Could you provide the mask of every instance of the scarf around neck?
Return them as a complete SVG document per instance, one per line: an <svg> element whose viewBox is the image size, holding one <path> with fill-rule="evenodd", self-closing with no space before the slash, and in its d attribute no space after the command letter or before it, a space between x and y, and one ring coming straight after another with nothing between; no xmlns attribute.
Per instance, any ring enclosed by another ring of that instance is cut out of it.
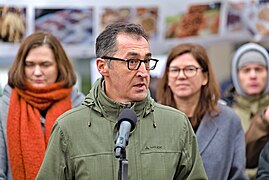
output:
<svg viewBox="0 0 269 180"><path fill-rule="evenodd" d="M266 94L261 96L252 96L254 97L248 96L243 96L236 94L234 98L235 104L234 102L234 107L242 109L246 112L244 113L255 114L261 111L266 107L269 105L269 93Z"/></svg>
<svg viewBox="0 0 269 180"><path fill-rule="evenodd" d="M71 108L71 103L70 94L72 90L72 87L64 89L63 82L59 82L43 87L34 87L28 84L27 85L27 90L22 90L15 87L11 93L7 124L7 135L8 153L13 179L18 179L22 180L25 179L30 180L35 179L44 157L46 147L49 140L51 130L56 119L63 113ZM42 128L40 111L45 111L46 115L44 129L44 133Z"/></svg>

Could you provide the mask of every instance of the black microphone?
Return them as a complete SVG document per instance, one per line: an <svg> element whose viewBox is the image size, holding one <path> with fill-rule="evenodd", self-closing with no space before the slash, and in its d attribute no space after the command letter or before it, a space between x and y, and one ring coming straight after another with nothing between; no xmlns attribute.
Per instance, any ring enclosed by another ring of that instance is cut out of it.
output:
<svg viewBox="0 0 269 180"><path fill-rule="evenodd" d="M137 119L136 112L135 114L134 110L128 108L124 108L119 115L118 126L119 127L118 136L116 140L115 147L115 154L116 158L119 158L121 153L121 150L125 148L128 144L129 135L131 131L133 131L136 125Z"/></svg>

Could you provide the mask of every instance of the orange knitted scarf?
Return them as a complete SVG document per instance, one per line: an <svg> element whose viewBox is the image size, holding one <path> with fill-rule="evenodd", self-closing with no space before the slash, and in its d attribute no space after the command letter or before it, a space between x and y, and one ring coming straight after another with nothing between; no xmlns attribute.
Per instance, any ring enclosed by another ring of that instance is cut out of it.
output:
<svg viewBox="0 0 269 180"><path fill-rule="evenodd" d="M70 94L73 88L63 88L63 83L61 82L39 88L27 84L27 90L21 90L17 88L12 89L8 114L7 131L8 154L12 172L13 180L34 180L42 163L52 127L56 119L63 113L71 108L71 103ZM45 129L42 129L40 111L46 111Z"/></svg>

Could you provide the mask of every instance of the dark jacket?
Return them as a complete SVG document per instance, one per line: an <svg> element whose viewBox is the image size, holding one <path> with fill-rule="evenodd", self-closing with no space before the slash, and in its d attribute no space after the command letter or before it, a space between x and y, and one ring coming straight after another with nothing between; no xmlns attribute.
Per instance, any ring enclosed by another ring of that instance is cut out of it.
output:
<svg viewBox="0 0 269 180"><path fill-rule="evenodd" d="M269 140L266 145L264 147L260 155L257 174L256 180L268 180L269 178Z"/></svg>

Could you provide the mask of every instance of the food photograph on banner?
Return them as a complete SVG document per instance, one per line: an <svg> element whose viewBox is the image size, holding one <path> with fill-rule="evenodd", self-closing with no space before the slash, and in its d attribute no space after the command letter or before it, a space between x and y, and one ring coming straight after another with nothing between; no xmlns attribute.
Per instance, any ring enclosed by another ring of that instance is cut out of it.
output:
<svg viewBox="0 0 269 180"><path fill-rule="evenodd" d="M226 30L228 32L240 32L245 30L246 28L241 16L244 7L244 3L242 2L235 2L237 3L229 2L227 6L227 13Z"/></svg>
<svg viewBox="0 0 269 180"><path fill-rule="evenodd" d="M35 31L48 31L55 35L64 44L74 45L81 44L85 44L85 45L94 43L93 26L93 7L87 8L73 8L63 9L41 8L35 8Z"/></svg>
<svg viewBox="0 0 269 180"><path fill-rule="evenodd" d="M166 30L165 31L165 38L181 38L197 36L203 37L212 35L216 35L219 33L220 23L220 15L221 3L219 2L213 2L215 3L197 4L192 4L188 5L184 11L180 12L175 12L175 14L171 14L165 17Z"/></svg>
<svg viewBox="0 0 269 180"><path fill-rule="evenodd" d="M247 31L253 41L260 41L264 38L269 36L269 2L266 1L262 2L250 1L248 2L229 2L227 9L227 29L225 29L229 32L237 32L242 33L242 31Z"/></svg>
<svg viewBox="0 0 269 180"><path fill-rule="evenodd" d="M259 41L266 37L268 38L269 34L269 3L267 2L263 2L265 3L256 3L250 4L252 3L246 4L246 5L243 9L243 14L242 12L243 17L243 21L244 21L246 25L248 30L252 36L255 41Z"/></svg>
<svg viewBox="0 0 269 180"><path fill-rule="evenodd" d="M19 43L24 38L26 31L26 7L16 6L0 5L0 42L9 43Z"/></svg>
<svg viewBox="0 0 269 180"><path fill-rule="evenodd" d="M132 22L141 24L144 28L151 40L153 40L157 38L159 32L158 31L157 27L159 14L158 11L158 7L154 7L143 6L139 7L103 7L101 11L100 20L100 26L99 28L100 32L109 24L113 22Z"/></svg>

